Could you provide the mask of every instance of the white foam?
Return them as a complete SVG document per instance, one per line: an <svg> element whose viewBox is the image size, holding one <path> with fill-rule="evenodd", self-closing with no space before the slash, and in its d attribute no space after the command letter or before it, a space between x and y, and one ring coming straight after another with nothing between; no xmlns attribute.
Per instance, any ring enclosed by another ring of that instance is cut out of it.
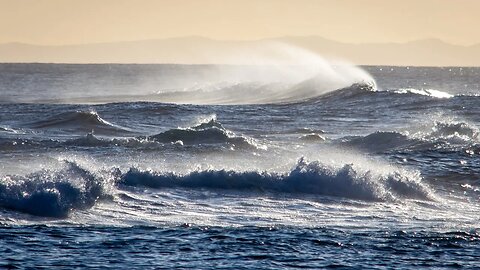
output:
<svg viewBox="0 0 480 270"><path fill-rule="evenodd" d="M413 94L427 96L435 98L451 98L455 96L449 93L433 89L422 89L406 88L402 88L397 90L393 92L400 94Z"/></svg>

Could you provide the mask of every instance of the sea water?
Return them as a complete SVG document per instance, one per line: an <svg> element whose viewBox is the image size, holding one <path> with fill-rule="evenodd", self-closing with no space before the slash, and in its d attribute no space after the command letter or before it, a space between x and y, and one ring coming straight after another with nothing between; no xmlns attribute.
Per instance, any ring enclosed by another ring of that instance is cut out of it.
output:
<svg viewBox="0 0 480 270"><path fill-rule="evenodd" d="M377 269L426 267L475 269L480 267L480 109L480 68L441 67L436 68L369 66L324 66L315 72L288 65L280 69L275 65L253 66L189 65L122 65L0 64L0 266L6 268L132 268L253 269L304 268Z"/></svg>

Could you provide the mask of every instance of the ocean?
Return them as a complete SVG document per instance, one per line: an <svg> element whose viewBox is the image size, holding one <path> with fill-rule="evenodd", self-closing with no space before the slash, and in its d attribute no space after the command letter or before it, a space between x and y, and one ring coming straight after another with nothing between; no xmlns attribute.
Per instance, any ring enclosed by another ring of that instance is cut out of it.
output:
<svg viewBox="0 0 480 270"><path fill-rule="evenodd" d="M325 64L312 67L268 65L261 66L153 64L149 65L105 64L87 65L65 64L0 64L0 267L10 269L136 268L141 269L253 269L328 268L345 269L480 268L480 68L442 67L415 67L331 65Z"/></svg>

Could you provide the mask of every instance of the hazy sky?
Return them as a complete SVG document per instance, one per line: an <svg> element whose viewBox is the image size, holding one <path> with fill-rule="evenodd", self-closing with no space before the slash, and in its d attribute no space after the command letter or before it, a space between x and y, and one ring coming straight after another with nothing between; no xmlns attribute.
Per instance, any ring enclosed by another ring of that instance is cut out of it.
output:
<svg viewBox="0 0 480 270"><path fill-rule="evenodd" d="M437 38L455 44L469 45L480 42L480 0L237 0L0 0L0 43L19 42L47 45L56 45L167 38L172 37L196 35L219 39L247 40L290 35L316 35L335 40L354 43L377 42L402 42L427 38Z"/></svg>

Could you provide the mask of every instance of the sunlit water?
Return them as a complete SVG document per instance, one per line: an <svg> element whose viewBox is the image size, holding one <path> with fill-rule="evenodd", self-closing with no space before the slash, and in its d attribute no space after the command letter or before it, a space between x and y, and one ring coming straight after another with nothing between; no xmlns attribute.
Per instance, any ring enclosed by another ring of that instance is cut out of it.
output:
<svg viewBox="0 0 480 270"><path fill-rule="evenodd" d="M285 78L295 67L290 66L279 71L277 66L84 65L0 64L0 248L1 267L34 267L168 268L179 267L199 269L224 268L378 268L451 267L478 268L480 256L480 140L478 127L480 123L480 68L335 67L323 62L323 67L306 78L295 76ZM324 75L330 67L336 72Z"/></svg>

